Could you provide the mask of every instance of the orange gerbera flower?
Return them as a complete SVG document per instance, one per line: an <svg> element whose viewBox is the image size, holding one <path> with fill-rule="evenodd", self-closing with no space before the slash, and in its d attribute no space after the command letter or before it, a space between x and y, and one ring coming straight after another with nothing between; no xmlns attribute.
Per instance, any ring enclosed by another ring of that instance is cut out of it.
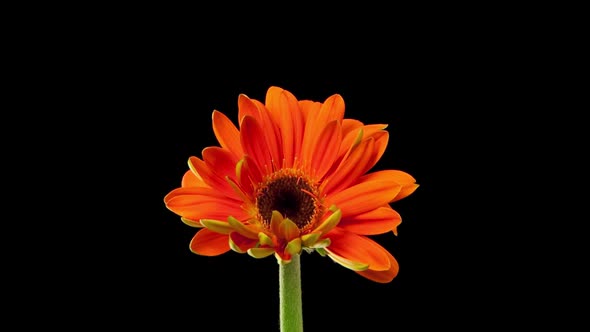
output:
<svg viewBox="0 0 590 332"><path fill-rule="evenodd" d="M241 94L238 99L238 128L222 112L212 111L213 130L220 146L205 147L202 152L202 158L190 157L188 161L189 170L184 174L180 187L173 190L165 196L164 201L168 209L181 216L181 220L188 225L201 228L190 242L190 250L197 254L209 256L219 255L231 250L260 258L274 255L282 263L289 263L293 255L299 255L302 251L317 252L371 280L383 283L389 282L398 274L398 263L390 253L368 236L392 231L397 235L396 227L401 223L401 216L388 204L410 195L418 186L412 176L400 170L384 170L367 173L383 155L389 139L385 124L364 124L358 120L344 118L345 105L342 97L335 93L322 103L308 100L298 100L289 91L276 87L269 87L264 103Z"/></svg>

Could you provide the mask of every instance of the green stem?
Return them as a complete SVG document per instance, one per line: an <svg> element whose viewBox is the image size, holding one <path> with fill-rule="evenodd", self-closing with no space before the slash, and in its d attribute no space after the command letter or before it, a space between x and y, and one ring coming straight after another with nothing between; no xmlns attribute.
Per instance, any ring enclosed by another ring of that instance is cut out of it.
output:
<svg viewBox="0 0 590 332"><path fill-rule="evenodd" d="M303 332L302 306L301 283L300 260L300 255L296 254L293 255L290 263L284 264L279 262L279 284L280 306L280 332Z"/></svg>

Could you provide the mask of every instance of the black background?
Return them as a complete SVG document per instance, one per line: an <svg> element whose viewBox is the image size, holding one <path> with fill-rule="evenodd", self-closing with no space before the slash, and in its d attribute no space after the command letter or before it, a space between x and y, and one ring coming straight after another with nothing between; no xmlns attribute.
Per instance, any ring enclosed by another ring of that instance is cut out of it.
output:
<svg viewBox="0 0 590 332"><path fill-rule="evenodd" d="M214 258L192 254L187 246L196 230L182 223L163 203L164 196L179 185L190 156L199 156L203 148L217 144L211 126L211 113L215 108L236 121L239 93L263 101L268 88L274 85L288 90L298 98L321 101L338 92L345 99L346 116L367 123L387 123L390 139L386 152L374 169L400 169L414 176L421 186L410 196L392 205L403 216L398 235L388 234L373 237L399 260L400 273L391 283L378 285L316 254L304 254L301 263L305 331L343 330L356 326L368 331L388 329L411 324L415 328L430 326L460 327L468 324L464 317L486 317L488 313L481 303L495 291L481 278L496 273L490 254L478 251L482 237L482 219L491 216L478 206L486 200L479 196L483 177L486 185L498 184L479 166L494 167L495 159L483 156L495 142L478 138L491 126L504 90L503 61L471 35L455 35L454 31L430 29L384 34L380 43L347 40L344 35L315 44L285 43L282 48L263 47L261 40L205 40L166 30L132 28L104 35L98 30L72 48L66 38L67 52L58 52L57 60L41 64L39 85L54 87L44 98L54 111L36 118L40 124L45 118L61 125L50 128L57 142L38 136L37 160L43 160L51 190L47 201L58 200L48 208L58 209L57 222L34 223L36 243L27 253L32 260L18 261L34 270L27 277L40 275L25 292L51 313L47 318L61 325L99 326L136 329L156 326L167 331L186 329L227 331L235 328L269 331L278 331L278 266L273 256L260 260L232 252Z"/></svg>
<svg viewBox="0 0 590 332"><path fill-rule="evenodd" d="M336 92L344 96L347 116L368 123L389 123L390 144L375 169L400 169L413 175L421 186L414 194L392 205L404 218L397 237L387 234L374 238L398 258L401 272L390 284L375 284L317 254L301 257L305 331L360 330L474 329L567 322L579 311L566 296L581 294L577 287L568 290L580 261L571 258L585 240L570 240L581 217L569 214L581 199L564 186L580 184L571 171L579 167L584 123L569 111L580 109L571 103L582 90L568 75L579 77L577 34L579 22L551 7L419 5L414 8L378 8L370 5L321 9L293 5L285 8L255 8L249 3L247 8L227 7L220 11L153 6L76 8L28 8L8 29L5 94L8 98L3 120L4 220L3 237L4 317L20 326L88 329L137 329L217 331L239 330L278 331L278 268L273 258L259 260L232 252L214 258L193 255L187 247L195 231L164 207L163 196L179 185L188 158L216 143L211 127L211 113L215 108L236 121L238 93L262 100L271 84L287 89L300 99L323 100Z"/></svg>

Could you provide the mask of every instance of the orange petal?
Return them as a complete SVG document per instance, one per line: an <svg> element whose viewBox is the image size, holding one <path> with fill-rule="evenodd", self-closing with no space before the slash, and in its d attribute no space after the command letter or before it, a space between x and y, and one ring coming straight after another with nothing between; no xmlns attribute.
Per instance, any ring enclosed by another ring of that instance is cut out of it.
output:
<svg viewBox="0 0 590 332"><path fill-rule="evenodd" d="M235 191L236 190L228 191L227 182L227 177L228 177L235 182L236 176L236 165L237 161L229 150L217 147L208 147L202 150L203 159L208 167L219 179L222 185L222 189L227 196L235 198L240 198Z"/></svg>
<svg viewBox="0 0 590 332"><path fill-rule="evenodd" d="M362 181L393 181L398 183L403 186L407 185L414 184L416 181L414 177L407 173L399 170L382 170L363 175L360 179Z"/></svg>
<svg viewBox="0 0 590 332"><path fill-rule="evenodd" d="M191 220L212 219L221 220L226 219L230 214L242 220L247 219L248 215L237 206L231 206L227 203L215 202L201 202L190 205L178 206L174 205L178 199L174 199L168 204L168 208L175 213Z"/></svg>
<svg viewBox="0 0 590 332"><path fill-rule="evenodd" d="M401 216L389 206L382 207L354 216L348 216L342 219L338 225L339 227L357 234L364 235L372 235L385 233L389 231L395 231L397 227L401 222Z"/></svg>
<svg viewBox="0 0 590 332"><path fill-rule="evenodd" d="M337 120L333 120L324 127L317 141L316 145L312 147L313 151L311 159L311 165L312 173L320 180L332 166L337 154L341 139L341 132L340 125Z"/></svg>
<svg viewBox="0 0 590 332"><path fill-rule="evenodd" d="M358 235L335 227L326 237L330 238L331 244L325 250L330 254L335 254L350 261L368 265L368 269L379 271L389 270L391 266L387 250L372 240L364 236Z"/></svg>
<svg viewBox="0 0 590 332"><path fill-rule="evenodd" d="M390 181L380 182L382 181L367 181L355 185L326 198L327 205L335 205L342 210L343 217L359 214L373 210L390 202L399 192L402 186L394 182Z"/></svg>
<svg viewBox="0 0 590 332"><path fill-rule="evenodd" d="M345 156L351 152L350 150L355 146L354 144L358 137L362 131L362 140L366 139L370 137L374 137L378 132L383 132L387 125L385 124L372 124L370 125L364 125L356 127L352 130L345 133L342 140L341 145L338 152L339 160L342 160Z"/></svg>
<svg viewBox="0 0 590 332"><path fill-rule="evenodd" d="M245 253L250 249L256 247L258 243L258 239L251 239L244 236L236 232L232 232L229 236L231 249L239 253Z"/></svg>
<svg viewBox="0 0 590 332"><path fill-rule="evenodd" d="M363 126L364 125L361 121L354 119L343 119L342 124L342 133L343 137L346 137L350 132Z"/></svg>
<svg viewBox="0 0 590 332"><path fill-rule="evenodd" d="M225 253L230 250L228 239L228 235L216 233L205 228L198 231L192 239L190 243L189 247L192 252L200 255L211 256L216 256Z"/></svg>
<svg viewBox="0 0 590 332"><path fill-rule="evenodd" d="M281 138L284 161L284 167L290 167L293 165L294 157L298 154L301 147L303 132L303 118L297 100L294 95L286 90L276 87L270 87L267 92L265 104L271 113L273 118L281 130Z"/></svg>
<svg viewBox="0 0 590 332"><path fill-rule="evenodd" d="M262 175L255 162L248 155L244 155L244 156L236 165L236 172L237 182L240 186L248 195L253 196L254 186L262 181Z"/></svg>
<svg viewBox="0 0 590 332"><path fill-rule="evenodd" d="M196 174L191 170L187 170L183 176L181 183L181 187L209 187L202 179L201 177Z"/></svg>
<svg viewBox="0 0 590 332"><path fill-rule="evenodd" d="M189 157L189 167L196 173L200 175L204 182L212 188L214 188L229 197L237 199L239 198L235 192L225 178L226 174L219 174L223 172L227 172L227 169L223 169L224 165L212 165L208 164L204 161L197 157ZM232 172L234 169L232 166Z"/></svg>
<svg viewBox="0 0 590 332"><path fill-rule="evenodd" d="M316 101L306 100L301 100L298 102L303 118L304 124L306 124L310 116L310 114L314 115L318 112L321 107L321 103Z"/></svg>
<svg viewBox="0 0 590 332"><path fill-rule="evenodd" d="M230 214L238 219L242 220L247 218L247 214L241 207L241 202L227 197L215 189L202 187L193 187L189 188L176 188L164 197L164 201L168 209L181 216L193 220L208 219L225 220Z"/></svg>
<svg viewBox="0 0 590 332"><path fill-rule="evenodd" d="M207 147L202 151L202 155L203 159L212 170L222 178L225 178L226 175L230 176L230 178L235 178L235 166L238 160L233 158L234 156L229 150L218 147L213 146L211 147Z"/></svg>
<svg viewBox="0 0 590 332"><path fill-rule="evenodd" d="M324 123L331 122L329 121L335 120L342 121L344 116L345 110L345 106L344 99L338 94L334 94L326 99L322 104L320 111L320 121Z"/></svg>
<svg viewBox="0 0 590 332"><path fill-rule="evenodd" d="M373 152L367 165L366 172L372 168L380 159L383 155L385 151L388 144L389 138L389 133L386 131L381 131L376 133L372 136L375 140L375 144Z"/></svg>
<svg viewBox="0 0 590 332"><path fill-rule="evenodd" d="M369 269L364 271L354 271L364 277L370 280L380 283L388 283L392 281L397 275L399 271L399 265L395 258L388 252L386 251L388 258L390 262L390 268L386 270L381 271L377 271Z"/></svg>
<svg viewBox="0 0 590 332"><path fill-rule="evenodd" d="M344 101L340 95L333 95L327 99L324 103L319 104L319 109L317 108L318 104L314 103L306 103L304 107L307 114L302 146L302 155L305 162L309 163L313 156L310 155L313 148L317 143L319 136L326 124L334 120L341 122L344 114Z"/></svg>
<svg viewBox="0 0 590 332"><path fill-rule="evenodd" d="M352 151L346 160L343 160L338 168L325 179L323 191L327 194L333 193L348 187L352 184L357 181L359 177L365 173L369 167L369 163L374 153L374 146L375 142L373 138L369 138L369 139L362 141L357 148Z"/></svg>
<svg viewBox="0 0 590 332"><path fill-rule="evenodd" d="M240 94L238 98L238 122L241 123L243 118L248 115L260 120L259 113L258 109L256 105L249 97L244 94Z"/></svg>
<svg viewBox="0 0 590 332"><path fill-rule="evenodd" d="M222 113L218 111L214 111L212 115L213 125L213 130L216 137L218 141L222 147L227 149L232 152L235 156L236 160L239 160L243 154L242 145L241 147L239 131L229 118Z"/></svg>
<svg viewBox="0 0 590 332"><path fill-rule="evenodd" d="M265 139L272 159L276 163L280 164L282 150L279 142L281 141L280 136L280 132L271 119L269 112L263 104L242 94L238 99L239 115L240 125L245 116L250 116L256 119L262 129L265 133Z"/></svg>
<svg viewBox="0 0 590 332"><path fill-rule="evenodd" d="M241 140L244 152L253 159L260 170L266 174L271 173L273 168L272 166L271 157L265 138L265 133L262 129L257 121L252 116L245 116L242 121L240 135L241 133Z"/></svg>
<svg viewBox="0 0 590 332"><path fill-rule="evenodd" d="M359 182L374 181L393 181L403 186L397 196L391 202L397 201L411 194L417 189L419 185L415 183L416 181L411 175L405 172L398 170L381 170L383 171L378 171L364 175L359 179Z"/></svg>

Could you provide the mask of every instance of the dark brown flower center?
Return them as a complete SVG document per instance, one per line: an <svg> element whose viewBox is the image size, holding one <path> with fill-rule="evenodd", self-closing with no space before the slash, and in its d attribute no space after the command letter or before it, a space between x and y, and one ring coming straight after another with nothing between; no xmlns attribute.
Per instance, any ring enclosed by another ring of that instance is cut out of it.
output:
<svg viewBox="0 0 590 332"><path fill-rule="evenodd" d="M259 188L256 198L256 204L261 218L266 227L269 227L273 210L276 210L282 214L284 218L288 218L294 222L300 230L303 230L313 222L318 212L320 206L315 197L316 191L304 178L295 174L280 174L268 180L265 184Z"/></svg>

